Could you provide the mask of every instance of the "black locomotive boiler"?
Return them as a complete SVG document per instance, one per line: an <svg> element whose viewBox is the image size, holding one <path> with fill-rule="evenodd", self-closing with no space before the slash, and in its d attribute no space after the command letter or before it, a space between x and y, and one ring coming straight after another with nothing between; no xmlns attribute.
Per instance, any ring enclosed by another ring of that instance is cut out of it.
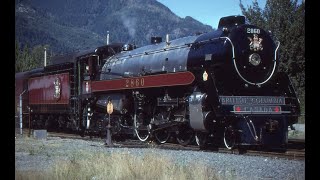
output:
<svg viewBox="0 0 320 180"><path fill-rule="evenodd" d="M58 128L68 124L72 129L87 133L103 133L106 129L106 111L108 102L113 104L113 111L110 118L113 135L120 135L133 133L139 140L144 141L154 137L159 143L164 143L169 139L170 135L174 135L179 143L188 144L195 135L198 146L203 146L214 139L220 141L229 149L239 145L285 146L288 140L288 127L297 121L300 111L299 101L288 76L283 72L278 71L280 43L273 41L270 34L257 26L246 24L244 16L229 16L220 19L218 29L208 33L171 40L167 36L164 42L156 42L147 46L136 48L132 45L128 44L115 43L100 47L93 50L54 60L52 65L47 66L39 73L30 73L23 79L31 85L42 80L34 81L35 77L53 81L51 86L56 90L46 92L60 97L49 101L35 101L34 88L42 89L42 85L27 87L29 94L29 106L32 110L33 122L44 122L48 129L53 127ZM64 105L61 111L53 111L63 99ZM40 97L45 99L50 96Z"/></svg>

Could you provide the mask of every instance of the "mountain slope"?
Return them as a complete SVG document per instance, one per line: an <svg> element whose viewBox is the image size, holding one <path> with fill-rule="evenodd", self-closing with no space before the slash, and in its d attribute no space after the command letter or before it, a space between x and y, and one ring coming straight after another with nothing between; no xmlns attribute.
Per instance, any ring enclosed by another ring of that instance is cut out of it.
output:
<svg viewBox="0 0 320 180"><path fill-rule="evenodd" d="M36 0L16 0L16 39L22 44L28 44L32 46L40 44L49 44L52 49L56 52L66 52L98 46L105 44L107 31L110 31L110 42L126 42L134 43L139 46L149 44L151 36L160 36L164 37L167 33L171 35L171 39L194 34L198 32L207 32L213 30L210 26L204 25L191 17L181 18L172 13L168 8L155 0L56 0L52 1Z"/></svg>

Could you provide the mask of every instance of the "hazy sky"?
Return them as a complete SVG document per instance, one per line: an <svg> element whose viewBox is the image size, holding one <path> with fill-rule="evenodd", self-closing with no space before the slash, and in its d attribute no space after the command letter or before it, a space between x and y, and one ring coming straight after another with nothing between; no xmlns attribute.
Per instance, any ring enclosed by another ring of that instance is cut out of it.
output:
<svg viewBox="0 0 320 180"><path fill-rule="evenodd" d="M241 2L238 0L182 0L184 1L178 0L157 0L161 3L168 7L174 13L180 17L184 18L186 16L190 16L199 21L205 24L212 26L213 28L217 28L220 18L225 16L236 15L242 15L239 4ZM245 7L248 5L252 5L253 0L241 0ZM266 0L257 0L260 7L264 8L265 4L266 4Z"/></svg>

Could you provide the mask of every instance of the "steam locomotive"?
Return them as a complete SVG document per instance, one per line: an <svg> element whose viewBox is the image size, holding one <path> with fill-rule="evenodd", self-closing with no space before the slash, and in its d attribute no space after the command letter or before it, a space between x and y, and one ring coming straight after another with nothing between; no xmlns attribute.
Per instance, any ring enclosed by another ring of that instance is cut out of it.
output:
<svg viewBox="0 0 320 180"><path fill-rule="evenodd" d="M21 112L29 110L31 118L22 118L24 127L39 128L46 128L50 130L58 130L67 129L78 132L84 135L92 133L105 134L107 125L110 121L113 135L120 137L126 134L130 134L142 141L153 139L160 143L166 143L170 136L175 138L180 144L187 145L194 137L201 148L216 140L229 149L242 145L285 146L288 140L288 126L296 123L300 114L300 104L292 84L288 76L283 72L278 71L280 43L273 40L270 33L254 25L246 24L244 16L228 16L220 19L218 29L207 33L170 40L168 35L163 43L160 38L153 38L151 45L137 48L130 44L113 43L83 52L78 52L68 55L55 57L50 65L29 71L16 74L16 105L21 100L22 108L17 108L16 112L23 116ZM107 112L109 107L113 108Z"/></svg>

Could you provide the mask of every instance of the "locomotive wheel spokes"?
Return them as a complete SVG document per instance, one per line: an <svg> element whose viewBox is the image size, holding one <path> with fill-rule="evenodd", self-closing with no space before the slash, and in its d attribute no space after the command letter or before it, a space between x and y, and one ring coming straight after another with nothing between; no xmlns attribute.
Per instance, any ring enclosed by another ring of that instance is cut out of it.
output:
<svg viewBox="0 0 320 180"><path fill-rule="evenodd" d="M230 149L230 150L234 148L236 139L235 131L232 126L228 126L230 127L226 127L224 133L224 139L223 137L225 147L228 149Z"/></svg>
<svg viewBox="0 0 320 180"><path fill-rule="evenodd" d="M170 136L170 132L166 129L160 129L162 130L158 130L154 131L154 135L156 139L158 142L158 143L163 144L167 142Z"/></svg>
<svg viewBox="0 0 320 180"><path fill-rule="evenodd" d="M166 109L166 107L163 107L155 106L153 110L153 117L152 122L157 125L158 124L160 124L164 122L168 122L169 121L171 112ZM162 144L166 143L170 136L170 133L168 129L157 129L159 130L155 130L153 134L155 137L158 143Z"/></svg>
<svg viewBox="0 0 320 180"><path fill-rule="evenodd" d="M149 138L150 134L151 126L150 124L146 125L144 125L141 121L140 123L137 119L137 115L135 113L134 118L134 130L137 136L140 141L144 142Z"/></svg>
<svg viewBox="0 0 320 180"><path fill-rule="evenodd" d="M194 137L194 133L192 129L187 125L184 125L180 126L176 132L176 138L179 144L185 146L189 144L193 139Z"/></svg>
<svg viewBox="0 0 320 180"><path fill-rule="evenodd" d="M195 140L197 145L201 148L205 146L207 142L207 140L208 134L203 132L196 132L195 135Z"/></svg>

